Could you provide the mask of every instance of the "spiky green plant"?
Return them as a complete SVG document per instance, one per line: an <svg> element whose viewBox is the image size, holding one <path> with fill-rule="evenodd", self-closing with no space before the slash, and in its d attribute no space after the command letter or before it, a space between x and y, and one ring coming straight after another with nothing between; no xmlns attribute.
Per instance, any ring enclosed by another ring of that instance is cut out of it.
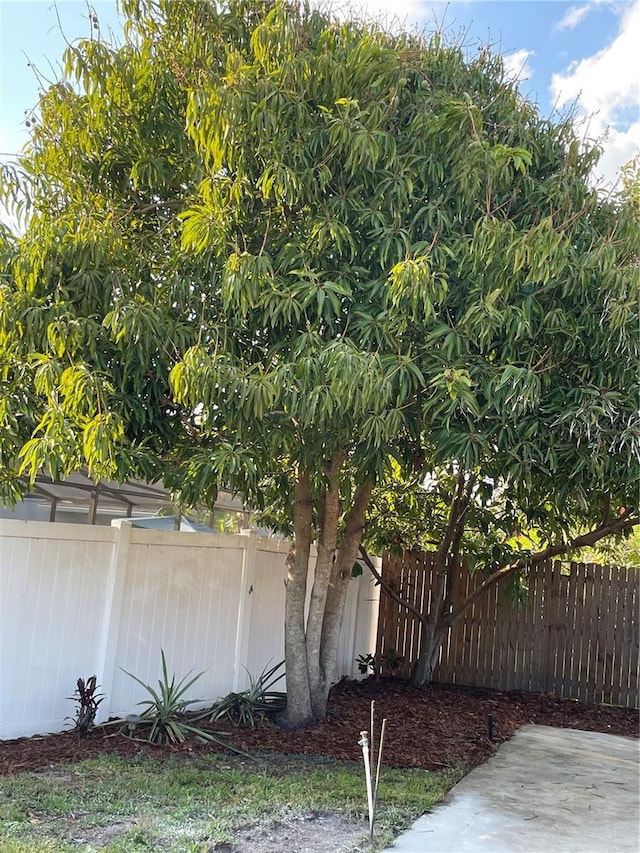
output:
<svg viewBox="0 0 640 853"><path fill-rule="evenodd" d="M190 678L192 670L176 683L175 673L170 677L165 655L161 648L162 676L158 681L158 690L132 673L122 670L144 688L151 697L136 704L145 708L140 716L139 726L148 727L147 738L149 742L161 744L166 743L176 744L184 742L191 737L202 742L211 741L239 754L247 755L222 738L220 733L205 729L196 724L210 712L194 716L187 716L187 708L204 700L200 699L185 699L186 692L202 677L206 671L202 671Z"/></svg>
<svg viewBox="0 0 640 853"><path fill-rule="evenodd" d="M236 725L248 725L253 727L269 713L284 709L286 701L286 693L269 689L283 676L284 660L268 669L265 668L257 678L252 677L249 672L250 686L243 691L230 693L216 703L211 714L211 721L227 718Z"/></svg>

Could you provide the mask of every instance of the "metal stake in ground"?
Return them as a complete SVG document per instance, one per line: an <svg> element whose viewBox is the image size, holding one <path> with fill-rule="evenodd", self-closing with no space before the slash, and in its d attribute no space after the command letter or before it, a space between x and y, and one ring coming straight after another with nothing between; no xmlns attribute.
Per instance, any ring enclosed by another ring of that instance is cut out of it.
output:
<svg viewBox="0 0 640 853"><path fill-rule="evenodd" d="M376 772L373 794L373 809L374 815L373 820L375 820L375 814L377 803L377 799L380 771L383 747L387 721L387 718L383 718L378 749ZM371 834L371 841L373 841L373 828Z"/></svg>
<svg viewBox="0 0 640 853"><path fill-rule="evenodd" d="M370 757L369 761L371 770L373 769L375 762L375 757L376 751L375 747L374 726L375 702L373 699L370 706Z"/></svg>
<svg viewBox="0 0 640 853"><path fill-rule="evenodd" d="M361 738L358 744L362 747L367 793L369 820L370 836L372 839L373 833L373 824L374 816L373 795L371 773L369 750L368 731L360 731Z"/></svg>

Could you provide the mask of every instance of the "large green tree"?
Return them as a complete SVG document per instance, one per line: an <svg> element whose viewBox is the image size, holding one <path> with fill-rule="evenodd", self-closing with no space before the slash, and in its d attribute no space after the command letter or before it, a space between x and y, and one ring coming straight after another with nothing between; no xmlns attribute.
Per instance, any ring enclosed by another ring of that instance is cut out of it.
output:
<svg viewBox="0 0 640 853"><path fill-rule="evenodd" d="M159 476L188 503L213 500L218 484L233 488L293 532L286 593L287 721L300 726L323 716L336 665L342 609L375 486L396 470L494 471L560 519L577 504L597 530L602 512L630 506L638 432L633 403L638 217L632 204L602 200L587 185L595 153L581 148L568 123L550 124L505 81L501 60L482 49L471 59L441 39L387 33L374 23L338 22L323 13L279 2L177 3L170 0L123 0L127 40L118 48L93 40L68 49L65 79L43 93L31 144L4 185L6 195L28 200L25 233L3 238L0 347L2 391L0 452L6 493L16 492L16 473L48 467L55 477L83 465L97 477ZM307 578L313 542L317 548L306 615Z"/></svg>

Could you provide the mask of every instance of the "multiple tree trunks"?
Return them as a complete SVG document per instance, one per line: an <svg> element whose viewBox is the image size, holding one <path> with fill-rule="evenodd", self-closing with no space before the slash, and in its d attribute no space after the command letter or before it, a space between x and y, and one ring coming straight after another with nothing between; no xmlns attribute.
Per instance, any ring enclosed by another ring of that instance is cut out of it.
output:
<svg viewBox="0 0 640 853"><path fill-rule="evenodd" d="M528 574L528 590L523 606L516 606L504 595L505 581L495 584L478 599L443 638L441 652L433 673L434 681L497 689L551 692L561 697L638 708L640 679L639 655L640 623L638 604L640 597L640 574L637 569L548 560L535 566ZM424 634L416 616L385 594L381 598L377 646L378 656L391 648L404 658L398 675L408 678L421 650ZM409 554L399 558L386 556L383 568L384 579L417 610L427 606L436 582L433 554ZM471 595L484 578L469 573L461 562L457 565L453 597L454 607Z"/></svg>
<svg viewBox="0 0 640 853"><path fill-rule="evenodd" d="M431 472L446 493L447 472L458 472L440 547L437 586L450 588L447 558L458 555L478 491L485 515L479 528L560 530L589 528L601 518L596 537L629 527L637 490L637 373L638 209L630 191L604 199L588 180L598 152L583 145L568 120L549 122L507 81L502 61L485 48L472 55L442 37L387 32L374 22L348 22L297 4L230 1L225 4L123 1L124 44L88 39L68 49L61 79L41 93L32 142L0 183L2 198L24 221L24 234L0 229L1 325L0 497L11 502L21 495L20 475L34 479L45 468L54 480L85 468L96 480L163 479L184 506L213 505L219 487L230 489L296 536L289 564L285 637L290 723L297 726L323 717L333 676L344 600L373 482L402 490L405 476ZM440 632L481 607L482 586L455 611L446 592L431 620L434 649L421 664L428 679ZM311 540L319 549L308 617L304 611ZM512 563L484 582L490 585L524 566ZM540 553L539 560L564 554L565 545Z"/></svg>
<svg viewBox="0 0 640 853"><path fill-rule="evenodd" d="M340 476L345 460L345 454L337 454L328 467L326 487L316 502L318 528L317 549L308 609L305 617L306 586L314 525L314 498L309 471L299 472L295 490L294 525L296 545L288 556L287 593L285 607L285 657L288 701L284 716L286 724L297 729L325 718L330 687L335 683L339 641L348 584L356 561L364 528L366 511L373 485L366 480L355 492L350 506L342 516L340 511L339 488Z"/></svg>

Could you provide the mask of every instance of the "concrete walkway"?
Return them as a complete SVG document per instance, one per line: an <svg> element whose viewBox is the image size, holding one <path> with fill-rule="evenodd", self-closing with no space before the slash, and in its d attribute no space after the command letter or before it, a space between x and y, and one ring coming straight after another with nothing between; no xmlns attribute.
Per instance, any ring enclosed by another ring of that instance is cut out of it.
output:
<svg viewBox="0 0 640 853"><path fill-rule="evenodd" d="M500 746L494 757L468 774L431 813L423 816L388 849L394 853L610 853L638 853L640 849L640 745L637 740L618 736L532 725L520 728L510 740Z"/></svg>

